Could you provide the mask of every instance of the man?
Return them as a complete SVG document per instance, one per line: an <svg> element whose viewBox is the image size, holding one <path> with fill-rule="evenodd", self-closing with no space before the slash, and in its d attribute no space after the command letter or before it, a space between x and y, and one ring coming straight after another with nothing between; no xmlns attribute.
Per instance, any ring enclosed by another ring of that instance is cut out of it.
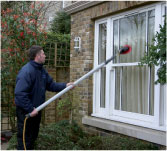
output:
<svg viewBox="0 0 167 151"><path fill-rule="evenodd" d="M26 150L30 150L34 149L34 143L37 138L39 130L39 127L41 119L41 112L37 113L39 112L35 109L39 106L45 101L45 92L46 90L56 92L58 92L70 85L73 85L73 83L58 83L54 82L52 78L50 77L48 73L43 67L43 65L45 61L45 57L46 57L42 48L42 47L34 45L29 49L29 53L30 61L25 65L22 68L19 72L17 76L16 82L15 93L15 98L16 110L17 120L18 134L17 132L18 145L17 149L22 150L24 150L23 139L23 130L25 115L29 112L31 117L27 119L25 133L25 138Z"/></svg>

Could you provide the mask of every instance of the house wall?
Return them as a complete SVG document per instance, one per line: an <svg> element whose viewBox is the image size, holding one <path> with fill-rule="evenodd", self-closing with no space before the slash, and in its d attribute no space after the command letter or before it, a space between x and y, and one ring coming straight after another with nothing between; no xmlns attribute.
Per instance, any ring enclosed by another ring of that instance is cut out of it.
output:
<svg viewBox="0 0 167 151"><path fill-rule="evenodd" d="M46 7L47 9L44 15L44 22L48 23L46 25L46 30L50 30L49 29L51 26L52 18L53 20L56 14L56 12L64 10L63 9L63 1L45 1L41 2L45 5L45 9ZM66 7L72 4L72 1L64 1L64 7Z"/></svg>
<svg viewBox="0 0 167 151"><path fill-rule="evenodd" d="M114 14L144 5L145 5L151 2L137 1L108 1L110 2L105 2L93 7L88 8L75 13L71 14L71 41L70 72L70 81L74 81L85 74L93 68L94 44L94 20L101 17L105 17L105 16ZM80 123L81 123L81 118L85 115L90 115L92 112L92 104L93 96L92 98L93 90L93 83L92 76L91 76L78 85L73 92L73 102L80 100L80 105L78 111L78 113L74 113L73 117ZM77 53L74 49L74 38L77 36L81 37L81 52Z"/></svg>
<svg viewBox="0 0 167 151"><path fill-rule="evenodd" d="M75 81L93 68L94 52L94 24L96 19L101 18L130 10L139 7L150 4L156 2L134 1L110 1L108 2L104 2L92 7L74 12L71 11L71 38L70 71L70 81ZM92 76L91 76L78 85L73 91L73 96L71 97L73 102L74 103L79 101L78 107L73 111L73 117L84 129L90 133L94 133L103 135L107 134L106 133L104 126L109 134L109 131L113 131L145 140L164 145L166 140L165 133L161 132L154 131L135 126L131 128L125 124L121 124L109 121L103 119L99 120L98 118L91 118L90 116L92 112L93 94L93 80ZM81 39L81 49L79 53L74 50L74 38L79 36ZM160 140L164 139L164 141Z"/></svg>

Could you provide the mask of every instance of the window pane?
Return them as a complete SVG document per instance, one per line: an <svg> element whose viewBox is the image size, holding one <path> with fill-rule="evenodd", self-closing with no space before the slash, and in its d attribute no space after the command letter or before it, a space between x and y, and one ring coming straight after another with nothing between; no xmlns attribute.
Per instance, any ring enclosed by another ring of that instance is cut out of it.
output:
<svg viewBox="0 0 167 151"><path fill-rule="evenodd" d="M152 66L150 70L150 86L149 91L150 89L149 102L149 113L150 115L154 115L154 67ZM152 10L148 12L148 43L150 46L153 42L152 40L154 36L154 30L155 26L154 28L155 20L155 10Z"/></svg>
<svg viewBox="0 0 167 151"><path fill-rule="evenodd" d="M149 68L147 66L141 67L135 66L129 67L117 67L116 70L116 78L117 76L116 85L116 98L115 109L125 111L138 113L143 114L149 114L148 107L148 90L149 92L148 85L148 73ZM120 98L117 96L121 96L121 100L120 102Z"/></svg>
<svg viewBox="0 0 167 151"><path fill-rule="evenodd" d="M148 12L148 44L151 45L153 41L152 40L154 36L154 30L155 16L155 12L156 11L152 10Z"/></svg>
<svg viewBox="0 0 167 151"><path fill-rule="evenodd" d="M101 75L100 88L100 107L105 108L105 88L106 84L105 86L106 78L106 69L104 66L101 70Z"/></svg>
<svg viewBox="0 0 167 151"><path fill-rule="evenodd" d="M115 70L115 108L116 110L120 110L120 89L121 91L120 87L122 87L120 85L121 81L121 77L119 77L123 74L121 74L121 70L122 68L121 67L117 67Z"/></svg>
<svg viewBox="0 0 167 151"><path fill-rule="evenodd" d="M98 52L98 62L99 64L105 61L106 59L106 44L107 40L106 42L107 33L106 31L107 23L102 23L104 24L100 24L99 27L99 37ZM104 108L105 106L105 91L106 75L106 69L104 66L101 70L100 88L100 107Z"/></svg>
<svg viewBox="0 0 167 151"><path fill-rule="evenodd" d="M115 72L115 109L124 111L137 113L144 114L154 115L154 67L150 68L146 66L142 67L134 66L120 67L116 67ZM113 22L114 26L113 27L114 33L113 31L114 47L114 54L120 48L126 44L131 45L132 47L132 52L128 54L120 56L116 58L114 63L126 63L139 62L144 55L146 50L146 43L151 44L154 34L155 14L155 10L150 10L152 11L148 11L148 15L146 15L146 12L135 15L128 17L122 18ZM145 17L148 16L148 18ZM146 26L147 23L147 28Z"/></svg>
<svg viewBox="0 0 167 151"><path fill-rule="evenodd" d="M114 55L116 55L116 53L119 49L119 38L118 33L119 35L118 30L119 29L118 26L119 28L118 24L118 20L114 20L114 24L112 25L114 25L113 30L114 37L113 40L114 49L113 47L114 51ZM116 57L113 62L115 63L120 61L117 60L120 58Z"/></svg>
<svg viewBox="0 0 167 151"><path fill-rule="evenodd" d="M155 68L153 65L150 70L150 86L149 91L150 95L149 96L149 115L154 115L154 80L155 82L154 76Z"/></svg>
<svg viewBox="0 0 167 151"><path fill-rule="evenodd" d="M106 59L106 36L107 38L106 25L108 24L104 23L102 24L100 24L99 27L99 35L98 50L98 62L99 64L105 61Z"/></svg>
<svg viewBox="0 0 167 151"><path fill-rule="evenodd" d="M146 14L145 12L140 14L127 17L123 18L119 20L119 44L118 46L118 43L113 43L115 44L114 47L120 48L127 44L131 46L132 48L132 52L128 54L124 55L118 56L116 60L116 63L120 63L135 62L139 62L141 58L144 54L146 46ZM117 41L118 38L117 34L114 34L114 41ZM118 24L117 22L114 22L114 28L116 29L115 24ZM115 48L114 53L116 53L116 49ZM118 58L119 57L121 58Z"/></svg>

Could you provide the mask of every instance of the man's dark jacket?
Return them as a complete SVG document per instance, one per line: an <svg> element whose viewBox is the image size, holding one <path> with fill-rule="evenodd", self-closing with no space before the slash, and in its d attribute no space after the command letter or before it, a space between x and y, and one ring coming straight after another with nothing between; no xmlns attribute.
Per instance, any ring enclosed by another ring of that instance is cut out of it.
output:
<svg viewBox="0 0 167 151"><path fill-rule="evenodd" d="M48 72L44 69L42 64L38 64L38 63L34 61L30 61L24 66L22 68L19 72L16 79L15 96L15 102L16 106L20 107L26 111L27 113L31 113L35 106L35 108L44 103L45 99L45 94L46 90L56 92L58 92L62 90L66 87L66 83L58 83L54 82L52 78L49 76Z"/></svg>

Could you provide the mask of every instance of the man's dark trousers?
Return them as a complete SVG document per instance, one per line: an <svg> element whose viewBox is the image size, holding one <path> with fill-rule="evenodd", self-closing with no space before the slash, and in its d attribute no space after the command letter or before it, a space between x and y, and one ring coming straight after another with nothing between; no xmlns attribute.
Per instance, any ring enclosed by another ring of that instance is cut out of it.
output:
<svg viewBox="0 0 167 151"><path fill-rule="evenodd" d="M36 138L37 140L39 129L39 127L41 119L41 112L39 112L37 116L28 118L26 123L25 138L26 149L28 150L32 150L34 149L34 145ZM25 115L27 114L22 108L18 107L16 107L17 123L18 132L17 133L17 138L18 144L17 149L20 150L24 150L23 139L23 131Z"/></svg>

